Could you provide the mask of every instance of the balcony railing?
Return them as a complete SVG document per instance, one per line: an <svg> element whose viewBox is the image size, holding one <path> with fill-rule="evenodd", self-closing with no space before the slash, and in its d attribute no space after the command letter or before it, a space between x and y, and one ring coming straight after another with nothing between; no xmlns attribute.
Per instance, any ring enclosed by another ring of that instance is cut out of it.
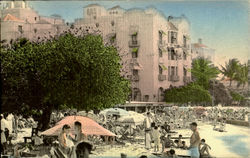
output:
<svg viewBox="0 0 250 158"><path fill-rule="evenodd" d="M183 76L183 80L186 84L187 83L191 82L191 77L189 76Z"/></svg>
<svg viewBox="0 0 250 158"><path fill-rule="evenodd" d="M180 77L176 75L171 75L170 77L170 81L177 82L180 80Z"/></svg>
<svg viewBox="0 0 250 158"><path fill-rule="evenodd" d="M166 80L166 75L159 74L158 77L159 81L163 81Z"/></svg>
<svg viewBox="0 0 250 158"><path fill-rule="evenodd" d="M138 40L134 41L130 40L129 43L129 47L139 47L140 46L140 42Z"/></svg>

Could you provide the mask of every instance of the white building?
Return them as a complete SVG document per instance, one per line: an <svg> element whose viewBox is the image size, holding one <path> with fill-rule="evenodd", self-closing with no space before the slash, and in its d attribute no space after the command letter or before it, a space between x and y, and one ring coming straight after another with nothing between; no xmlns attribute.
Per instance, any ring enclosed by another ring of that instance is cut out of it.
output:
<svg viewBox="0 0 250 158"><path fill-rule="evenodd" d="M198 57L202 57L207 59L213 62L214 62L215 54L215 49L210 48L202 43L202 39L198 39L198 43L194 43L191 45L192 59L194 59Z"/></svg>
<svg viewBox="0 0 250 158"><path fill-rule="evenodd" d="M53 17L50 17L40 16L36 11L29 7L28 2L24 1L8 1L1 11L1 40L6 40L8 43L17 39L25 37L32 41L41 38L41 39L45 37L54 36L60 33L64 30L66 26L63 19L62 18L57 16Z"/></svg>
<svg viewBox="0 0 250 158"><path fill-rule="evenodd" d="M145 101L156 102L164 100L164 90L170 87L170 85L175 86L183 85L190 81L191 73L187 70L191 68L191 52L189 28L189 23L186 17L183 16L178 18L166 18L155 9L142 10L138 9L125 10L118 6L106 10L104 7L97 4L91 4L84 8L82 19L76 19L75 23L75 27L97 28L102 31L104 37L117 44L124 64L123 67L124 70L123 75L132 81L132 91L131 100L136 101Z"/></svg>

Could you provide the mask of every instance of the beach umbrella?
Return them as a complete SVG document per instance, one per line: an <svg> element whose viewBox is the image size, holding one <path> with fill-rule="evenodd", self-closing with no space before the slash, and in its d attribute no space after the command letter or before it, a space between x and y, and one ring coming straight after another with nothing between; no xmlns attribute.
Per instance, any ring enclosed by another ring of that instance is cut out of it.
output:
<svg viewBox="0 0 250 158"><path fill-rule="evenodd" d="M111 115L115 115L122 116L129 115L128 111L125 110L120 108L108 108L110 109L106 109L100 112L100 114L102 114L106 116Z"/></svg>
<svg viewBox="0 0 250 158"><path fill-rule="evenodd" d="M57 123L56 124L55 126L41 133L41 135L52 136L58 136L61 131L63 126L66 124L68 124L71 128L71 134L74 134L74 124L77 120L78 121L82 124L82 132L87 135L107 136L115 136L115 134L106 129L93 120L87 117L77 116L68 116L66 117Z"/></svg>
<svg viewBox="0 0 250 158"><path fill-rule="evenodd" d="M139 125L143 124L145 117L144 115L140 114L134 114L132 115L123 116L119 118L118 118L117 122L123 123L124 124L128 124Z"/></svg>
<svg viewBox="0 0 250 158"><path fill-rule="evenodd" d="M198 106L194 108L194 109L196 113L201 115L202 114L207 110L205 108L201 106Z"/></svg>

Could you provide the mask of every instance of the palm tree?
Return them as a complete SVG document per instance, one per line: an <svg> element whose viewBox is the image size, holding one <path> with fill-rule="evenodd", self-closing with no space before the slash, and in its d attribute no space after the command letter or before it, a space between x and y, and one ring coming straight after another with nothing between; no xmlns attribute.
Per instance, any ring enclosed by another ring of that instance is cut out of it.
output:
<svg viewBox="0 0 250 158"><path fill-rule="evenodd" d="M222 68L221 72L224 76L229 78L230 82L230 86L231 88L231 84L233 80L235 80L236 75L239 69L239 63L238 59L229 59L229 60L228 64L226 61L225 66L225 67L221 65L221 70Z"/></svg>
<svg viewBox="0 0 250 158"><path fill-rule="evenodd" d="M192 63L192 68L191 70L192 76L197 84L201 86L206 89L210 88L209 87L209 82L211 79L215 79L219 73L219 69L212 64L212 62L202 57L195 59Z"/></svg>
<svg viewBox="0 0 250 158"><path fill-rule="evenodd" d="M236 81L238 82L237 87L241 87L239 86L243 85L243 90L245 86L245 85L248 81L248 65L246 64L240 64L237 72L235 78Z"/></svg>

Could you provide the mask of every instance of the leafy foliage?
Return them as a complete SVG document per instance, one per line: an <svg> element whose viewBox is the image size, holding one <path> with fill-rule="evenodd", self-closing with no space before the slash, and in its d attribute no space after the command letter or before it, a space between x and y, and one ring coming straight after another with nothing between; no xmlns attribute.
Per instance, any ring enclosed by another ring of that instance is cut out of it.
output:
<svg viewBox="0 0 250 158"><path fill-rule="evenodd" d="M244 89L245 85L248 81L248 65L246 64L240 64L237 71L235 78L235 79L238 83L237 87L238 86L239 88L242 84Z"/></svg>
<svg viewBox="0 0 250 158"><path fill-rule="evenodd" d="M66 104L67 106L85 110L106 108L117 104L124 103L129 93L129 82L123 78L120 74L121 65L119 56L116 48L111 45L105 45L100 35L89 34L82 36L76 36L70 33L65 33L58 38L51 39L44 42L36 43L32 43L25 39L21 39L14 43L11 47L7 48L1 47L1 80L3 84L3 103L2 108L5 110L17 111L23 104L27 105L33 109L40 109L46 112L51 112L51 109L58 108L59 105Z"/></svg>
<svg viewBox="0 0 250 158"><path fill-rule="evenodd" d="M211 102L211 100L212 100L210 95L209 92L199 85L192 83L189 84L189 85L181 87L168 89L165 93L166 93L166 102L184 103L188 103L189 102L194 103Z"/></svg>
<svg viewBox="0 0 250 158"><path fill-rule="evenodd" d="M208 90L209 86L209 81L212 79L216 78L219 73L219 69L212 64L211 61L208 60L204 58L201 57L196 59L192 62L192 66L191 73L194 78L195 82L196 83L201 86L205 89Z"/></svg>
<svg viewBox="0 0 250 158"><path fill-rule="evenodd" d="M241 101L245 99L244 96L243 96L240 94L236 92L231 91L230 93L234 101Z"/></svg>
<svg viewBox="0 0 250 158"><path fill-rule="evenodd" d="M225 67L221 65L221 72L222 74L230 79L230 87L232 82L232 81L236 79L237 72L239 69L239 63L238 59L230 59L229 62L226 62Z"/></svg>

